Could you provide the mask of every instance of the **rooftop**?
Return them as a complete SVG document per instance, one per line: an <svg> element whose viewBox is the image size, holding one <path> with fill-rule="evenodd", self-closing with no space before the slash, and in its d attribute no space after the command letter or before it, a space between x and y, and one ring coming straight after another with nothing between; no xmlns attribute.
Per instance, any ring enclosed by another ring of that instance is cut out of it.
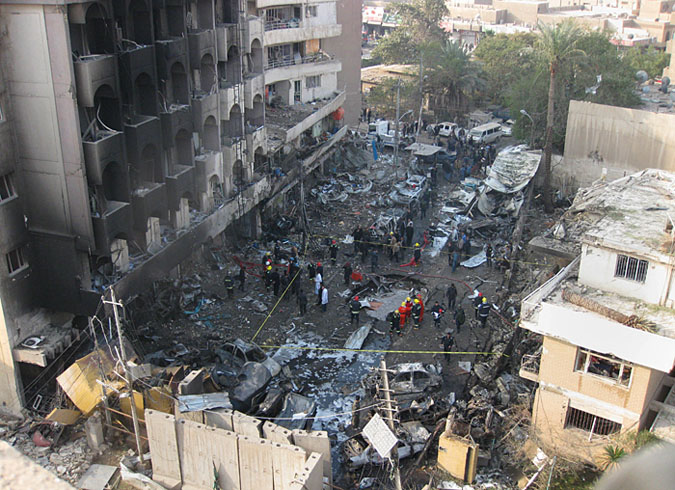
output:
<svg viewBox="0 0 675 490"><path fill-rule="evenodd" d="M579 190L572 205L563 215L557 224L550 228L544 235L535 238L529 243L534 247L547 250L555 255L572 258L580 254L582 242L602 245L656 259L665 263L672 259L673 234L666 231L666 225L675 219L675 173L652 169L648 169L643 171L611 182L599 181L587 188Z"/></svg>

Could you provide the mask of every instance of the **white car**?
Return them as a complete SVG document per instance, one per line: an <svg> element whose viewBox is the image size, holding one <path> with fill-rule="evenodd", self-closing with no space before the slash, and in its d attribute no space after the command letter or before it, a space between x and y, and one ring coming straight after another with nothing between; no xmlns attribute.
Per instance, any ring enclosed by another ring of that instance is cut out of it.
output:
<svg viewBox="0 0 675 490"><path fill-rule="evenodd" d="M450 122L442 122L435 125L434 130L439 127L439 131L438 134L443 137L449 137L452 132L454 131L457 126L457 124Z"/></svg>
<svg viewBox="0 0 675 490"><path fill-rule="evenodd" d="M513 124L516 122L512 119L508 119L508 120L501 124L501 130L504 136L511 136L512 134Z"/></svg>

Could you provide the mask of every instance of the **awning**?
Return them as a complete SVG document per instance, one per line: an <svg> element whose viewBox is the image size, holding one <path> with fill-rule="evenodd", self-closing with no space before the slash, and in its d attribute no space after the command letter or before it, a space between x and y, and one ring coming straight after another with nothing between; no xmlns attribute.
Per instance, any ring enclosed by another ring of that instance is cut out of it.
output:
<svg viewBox="0 0 675 490"><path fill-rule="evenodd" d="M435 154L444 148L438 146L420 143L414 143L404 149L407 151L413 151L414 155L421 156L430 156Z"/></svg>
<svg viewBox="0 0 675 490"><path fill-rule="evenodd" d="M527 149L526 145L519 145L506 147L497 155L488 175L484 182L489 188L502 193L514 193L524 188L536 174L541 158L541 151L537 150L533 151Z"/></svg>

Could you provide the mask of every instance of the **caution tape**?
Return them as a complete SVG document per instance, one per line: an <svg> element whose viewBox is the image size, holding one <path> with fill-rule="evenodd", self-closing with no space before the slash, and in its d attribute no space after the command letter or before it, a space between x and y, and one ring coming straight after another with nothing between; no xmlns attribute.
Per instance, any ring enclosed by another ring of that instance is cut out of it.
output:
<svg viewBox="0 0 675 490"><path fill-rule="evenodd" d="M454 351L450 352L440 351L408 350L369 349L355 349L343 348L321 347L286 346L270 345L260 345L261 348L270 349L310 350L321 351L347 352L376 353L399 354L433 354L456 355L491 355L509 357L508 355L502 353L494 352L468 351Z"/></svg>

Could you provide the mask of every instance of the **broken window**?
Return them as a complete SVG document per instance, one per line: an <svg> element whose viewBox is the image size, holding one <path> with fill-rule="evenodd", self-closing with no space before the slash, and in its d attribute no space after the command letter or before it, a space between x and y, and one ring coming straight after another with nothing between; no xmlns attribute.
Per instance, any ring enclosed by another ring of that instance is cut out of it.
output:
<svg viewBox="0 0 675 490"><path fill-rule="evenodd" d="M615 277L619 277L643 283L645 283L648 266L648 261L630 257L626 255L618 254L615 270Z"/></svg>
<svg viewBox="0 0 675 490"><path fill-rule="evenodd" d="M22 247L10 251L6 256L6 259L9 273L12 274L21 270L29 266L25 258L25 254Z"/></svg>
<svg viewBox="0 0 675 490"><path fill-rule="evenodd" d="M305 82L306 80L306 87L307 89L320 87L321 85L321 78L320 74L315 76L310 76L306 77Z"/></svg>
<svg viewBox="0 0 675 490"><path fill-rule="evenodd" d="M315 17L317 16L317 6L306 6L305 14L306 18Z"/></svg>
<svg viewBox="0 0 675 490"><path fill-rule="evenodd" d="M14 189L12 181L12 174L7 174L0 177L0 202L1 202L15 196L16 195Z"/></svg>
<svg viewBox="0 0 675 490"><path fill-rule="evenodd" d="M603 355L591 350L579 349L575 366L575 371L599 376L610 379L623 386L629 386L632 372L632 366L611 355Z"/></svg>
<svg viewBox="0 0 675 490"><path fill-rule="evenodd" d="M589 433L599 435L608 435L619 432L622 426L618 423L589 413L572 407L568 407L565 425L565 428L577 428Z"/></svg>

